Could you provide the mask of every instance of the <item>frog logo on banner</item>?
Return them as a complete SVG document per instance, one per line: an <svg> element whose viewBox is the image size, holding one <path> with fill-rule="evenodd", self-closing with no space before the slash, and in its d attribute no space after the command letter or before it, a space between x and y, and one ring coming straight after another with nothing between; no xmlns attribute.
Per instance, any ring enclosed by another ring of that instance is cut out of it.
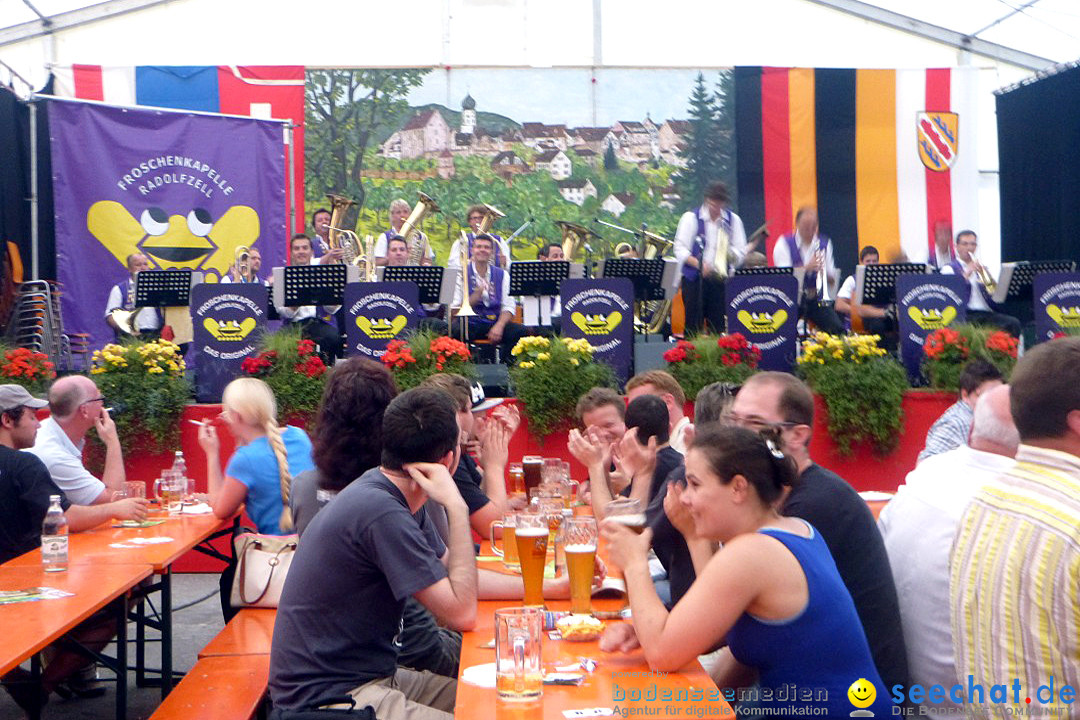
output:
<svg viewBox="0 0 1080 720"><path fill-rule="evenodd" d="M1080 328L1080 307L1076 306L1070 307L1060 307L1054 304L1048 304L1046 310L1047 314L1056 324L1062 328Z"/></svg>
<svg viewBox="0 0 1080 720"><path fill-rule="evenodd" d="M752 312L745 310L738 311L737 316L740 323L752 333L756 334L775 333L784 323L788 317L787 310L781 309L774 312Z"/></svg>
<svg viewBox="0 0 1080 720"><path fill-rule="evenodd" d="M357 316L356 321L357 326L369 337L374 339L387 340L396 337L407 324L408 320L404 315L399 315L393 318L370 318L363 316Z"/></svg>
<svg viewBox="0 0 1080 720"><path fill-rule="evenodd" d="M239 321L235 319L217 320L207 316L203 321L204 328L218 341L241 341L258 325L254 317L249 317Z"/></svg>
<svg viewBox="0 0 1080 720"><path fill-rule="evenodd" d="M571 316L572 322L587 335L606 335L613 331L620 323L622 319L622 314L618 311L614 311L607 315L601 313L589 314L584 314L580 312L574 312Z"/></svg>
<svg viewBox="0 0 1080 720"><path fill-rule="evenodd" d="M936 330L949 326L957 316L957 308L954 306L947 306L942 309L933 308L927 309L923 309L913 305L908 308L908 313L911 319L923 330Z"/></svg>

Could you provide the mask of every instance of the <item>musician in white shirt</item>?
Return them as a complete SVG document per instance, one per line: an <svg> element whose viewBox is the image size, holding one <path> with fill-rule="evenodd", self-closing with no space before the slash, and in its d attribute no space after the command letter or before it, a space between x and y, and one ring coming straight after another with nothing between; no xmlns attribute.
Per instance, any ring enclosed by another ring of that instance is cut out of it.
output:
<svg viewBox="0 0 1080 720"><path fill-rule="evenodd" d="M961 276L968 282L967 318L969 322L997 327L1018 338L1022 329L1020 321L1014 316L999 312L987 288L980 279L977 270L982 266L975 257L978 241L976 233L970 230L963 230L956 235L956 258L949 264L941 267L941 274L956 274Z"/></svg>
<svg viewBox="0 0 1080 720"><path fill-rule="evenodd" d="M467 223L472 231L465 233L469 243L468 250L469 259L472 259L472 247L479 227L486 214L486 205L474 205L467 210ZM494 264L501 268L505 269L509 267L510 259L510 249L508 243L500 236L490 232L486 233L491 237L494 244L493 256ZM460 238L452 244L447 262L447 267L461 267L461 240Z"/></svg>
<svg viewBox="0 0 1080 720"><path fill-rule="evenodd" d="M405 236L401 231L405 221L411 213L410 205L403 199L399 198L392 201L389 208L389 214L392 228L380 234L374 245L373 253L376 259L376 265L381 266L396 264L388 261L388 244L391 239ZM435 252L429 243L426 255L421 261L421 265L432 265L435 258ZM423 241L427 237L419 230L419 241Z"/></svg>
<svg viewBox="0 0 1080 720"><path fill-rule="evenodd" d="M131 325L143 339L152 339L158 336L163 325L163 319L159 308L148 307L135 310L134 306L135 292L135 279L138 272L151 269L148 257L139 253L133 253L127 257L126 262L129 278L123 282L114 285L110 291L105 312L105 320L119 338L121 330L112 314L114 310L135 311Z"/></svg>
<svg viewBox="0 0 1080 720"><path fill-rule="evenodd" d="M320 318L318 306L309 305L305 306L289 307L277 306L276 310L284 323L298 325L305 337L316 343L325 359L332 363L334 358L342 357L344 344L339 330ZM290 242L290 264L295 266L328 264L341 258L343 254L342 248L334 248L325 255L316 259L312 258L312 240L303 234L296 234ZM340 306L324 306L323 310L330 316L339 311Z"/></svg>
<svg viewBox="0 0 1080 720"><path fill-rule="evenodd" d="M834 288L839 279L839 273L833 254L833 244L829 238L818 233L818 216L815 208L806 205L798 210L796 216L796 229L780 237L773 248L773 266L778 267L804 268L805 272L803 283L803 293L801 305L804 318L815 323L818 330L837 335L845 334L844 327L831 302L820 296L818 288L820 271L825 273L826 288Z"/></svg>

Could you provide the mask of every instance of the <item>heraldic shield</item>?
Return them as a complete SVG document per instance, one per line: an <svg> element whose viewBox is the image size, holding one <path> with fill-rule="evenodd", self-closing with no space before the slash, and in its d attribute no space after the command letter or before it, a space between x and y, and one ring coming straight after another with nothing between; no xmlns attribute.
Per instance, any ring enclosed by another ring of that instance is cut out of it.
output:
<svg viewBox="0 0 1080 720"><path fill-rule="evenodd" d="M927 168L936 172L946 172L954 165L958 152L958 114L950 112L937 112L923 111L916 114L916 134L920 159Z"/></svg>

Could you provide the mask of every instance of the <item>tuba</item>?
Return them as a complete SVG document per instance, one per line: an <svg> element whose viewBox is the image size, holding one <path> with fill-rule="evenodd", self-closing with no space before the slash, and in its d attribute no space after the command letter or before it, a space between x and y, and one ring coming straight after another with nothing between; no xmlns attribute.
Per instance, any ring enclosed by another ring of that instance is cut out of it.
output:
<svg viewBox="0 0 1080 720"><path fill-rule="evenodd" d="M598 234L581 225L565 221L555 221L562 232L563 239L562 246L565 261L572 262L579 250L587 246L590 240L598 238Z"/></svg>
<svg viewBox="0 0 1080 720"><path fill-rule="evenodd" d="M494 207L485 203L480 203L484 211L484 215L474 233L474 237L476 235L489 233L495 221L504 217L506 215Z"/></svg>
<svg viewBox="0 0 1080 720"><path fill-rule="evenodd" d="M132 310L126 310L118 308L111 311L110 315L119 331L128 335L138 335L139 331L134 324L135 317L140 310L134 307L135 295L135 278L133 275L129 283L127 297L127 305L133 308Z"/></svg>
<svg viewBox="0 0 1080 720"><path fill-rule="evenodd" d="M364 251L362 255L355 259L354 263L359 269L360 282L377 282L377 269L374 248L375 243L373 238L370 234L365 237L363 244Z"/></svg>
<svg viewBox="0 0 1080 720"><path fill-rule="evenodd" d="M418 201L409 215L403 223L398 233L404 238L408 248L408 256L407 265L414 266L421 265L427 255L428 247L427 239L420 230L420 225L425 217L429 214L439 212L439 207L435 200L423 192L418 192Z"/></svg>
<svg viewBox="0 0 1080 720"><path fill-rule="evenodd" d="M237 246L234 256L234 265L238 281L242 283L250 281L250 248L245 245Z"/></svg>
<svg viewBox="0 0 1080 720"><path fill-rule="evenodd" d="M331 249L341 247L344 253L342 261L347 264L355 264L361 253L360 243L355 232L351 230L345 230L340 227L343 223L345 213L355 202L341 195L327 194L331 202L332 211L329 225L328 242Z"/></svg>
<svg viewBox="0 0 1080 720"><path fill-rule="evenodd" d="M646 333L653 334L661 332L670 315L673 303L671 299L644 301L640 314L641 327ZM674 243L660 235L643 229L640 254L643 259L651 259L662 258L672 251Z"/></svg>

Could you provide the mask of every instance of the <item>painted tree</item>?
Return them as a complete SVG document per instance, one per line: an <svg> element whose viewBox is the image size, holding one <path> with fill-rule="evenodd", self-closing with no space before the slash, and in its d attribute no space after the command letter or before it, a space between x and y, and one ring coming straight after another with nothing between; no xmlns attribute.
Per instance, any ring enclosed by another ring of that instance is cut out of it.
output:
<svg viewBox="0 0 1080 720"><path fill-rule="evenodd" d="M676 185L686 207L700 203L705 187L713 180L723 180L732 188L734 179L733 108L729 102L733 82L730 72L721 72L716 91L710 93L702 73L698 74L689 101L689 114L690 130L687 136L685 148L679 154L686 162L686 166L677 176Z"/></svg>
<svg viewBox="0 0 1080 720"><path fill-rule="evenodd" d="M375 138L388 134L390 126L408 113L407 97L411 90L419 86L430 69L350 69L346 70L312 70L307 73L305 94L306 116L305 157L308 197L318 197L327 192L337 192L349 195L362 209L365 199L365 189L361 181L366 151Z"/></svg>

